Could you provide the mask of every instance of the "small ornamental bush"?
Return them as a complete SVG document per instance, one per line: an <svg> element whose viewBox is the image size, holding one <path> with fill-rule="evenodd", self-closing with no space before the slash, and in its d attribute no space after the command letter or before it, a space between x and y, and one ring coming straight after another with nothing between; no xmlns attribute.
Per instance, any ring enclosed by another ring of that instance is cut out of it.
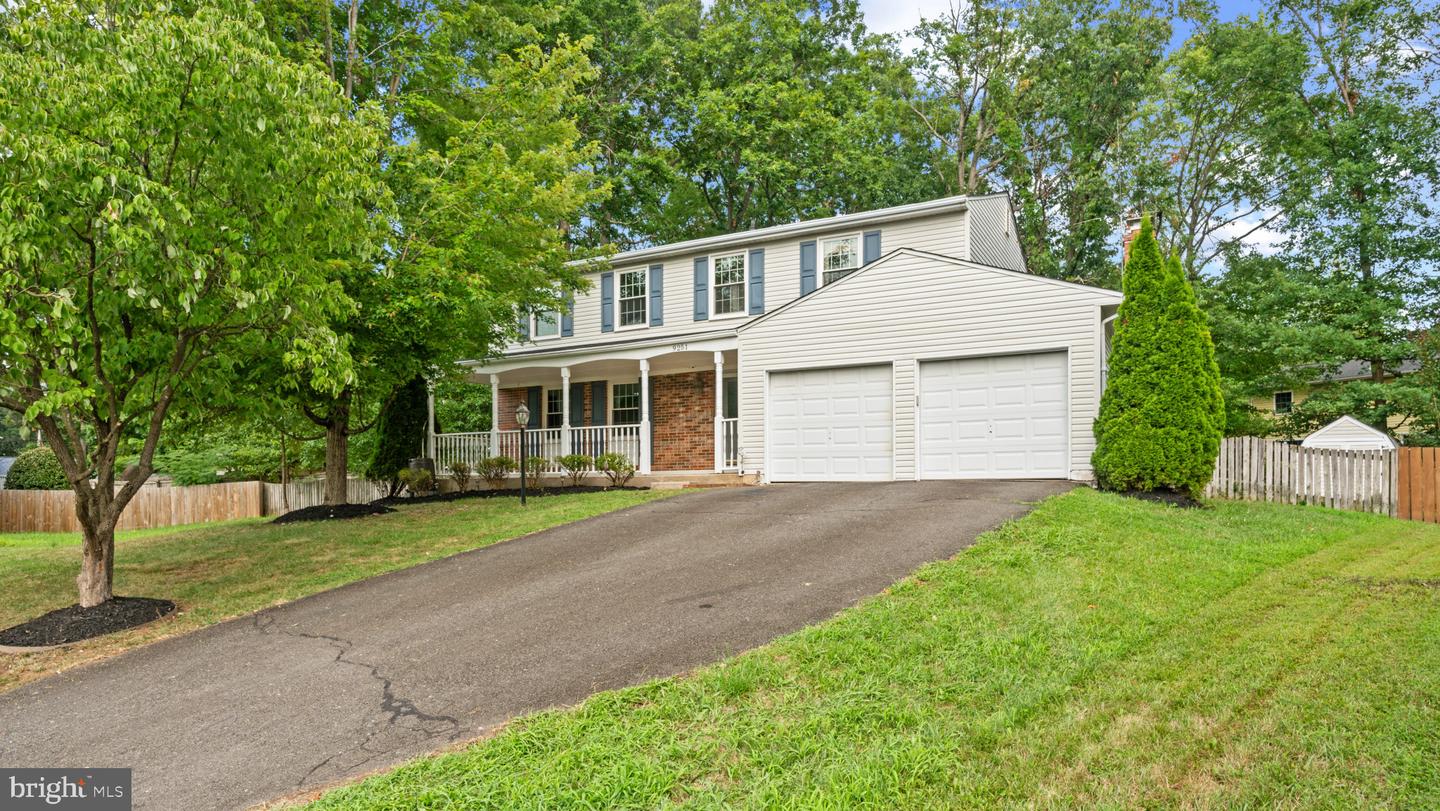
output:
<svg viewBox="0 0 1440 811"><path fill-rule="evenodd" d="M54 490L69 489L71 485L66 477L60 464L53 451L47 447L38 447L21 453L12 464L4 484L5 488L15 490Z"/></svg>
<svg viewBox="0 0 1440 811"><path fill-rule="evenodd" d="M399 481L412 496L421 496L429 494L434 490L435 484L434 478L430 471L422 468L418 469L407 468L399 471L398 476Z"/></svg>
<svg viewBox="0 0 1440 811"><path fill-rule="evenodd" d="M469 488L472 478L472 471L468 463L458 461L449 464L450 476L455 483L459 492L466 492Z"/></svg>
<svg viewBox="0 0 1440 811"><path fill-rule="evenodd" d="M502 455L481 458L476 468L476 472L487 482L492 489L498 489L502 487L507 476L519 468L514 458Z"/></svg>
<svg viewBox="0 0 1440 811"><path fill-rule="evenodd" d="M595 461L592 457L582 454L568 454L557 458L557 462L565 472L572 487L578 487L585 474L594 468Z"/></svg>
<svg viewBox="0 0 1440 811"><path fill-rule="evenodd" d="M620 487L626 485L635 474L635 465L623 454L611 452L595 457L595 469L605 474L613 487Z"/></svg>
<svg viewBox="0 0 1440 811"><path fill-rule="evenodd" d="M1094 431L1097 442L1092 461L1099 484L1108 490L1171 491L1197 497L1211 478L1226 420L1226 415L1211 335L1192 288L1176 257L1163 261L1148 216L1133 244L1123 277L1124 299L1118 311L1109 361L1109 373Z"/></svg>
<svg viewBox="0 0 1440 811"><path fill-rule="evenodd" d="M531 456L526 459L526 471L529 485L535 489L540 490L544 488L543 474L550 461L544 457L538 456Z"/></svg>

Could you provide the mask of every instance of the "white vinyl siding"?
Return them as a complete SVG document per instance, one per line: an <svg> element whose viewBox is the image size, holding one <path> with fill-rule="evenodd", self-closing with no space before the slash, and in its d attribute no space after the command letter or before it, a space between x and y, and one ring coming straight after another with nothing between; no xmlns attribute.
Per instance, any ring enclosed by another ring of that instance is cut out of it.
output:
<svg viewBox="0 0 1440 811"><path fill-rule="evenodd" d="M718 251L709 250L645 260L643 267L615 261L615 332L602 333L600 272L588 274L589 289L575 293L573 336L546 342L546 347L558 349L568 345L590 345L612 341L623 342L635 338L636 327L624 328L619 311L623 275L632 272L643 273L650 264L661 264L665 269L663 326L654 326L641 330L646 336L662 337L739 326L755 316L716 320L712 309L710 321L694 321L691 276L695 258L759 249L765 252L765 300L767 312L777 309L800 295L800 242L827 238L855 234L854 225L829 233L760 241ZM906 247L961 259L966 255L965 211L951 211L863 226L865 230L881 230L883 251ZM709 295L713 302L713 266L708 278Z"/></svg>
<svg viewBox="0 0 1440 811"><path fill-rule="evenodd" d="M1356 450L1393 450L1397 445L1387 435L1362 423L1353 417L1343 416L1304 438L1302 447Z"/></svg>
<svg viewBox="0 0 1440 811"><path fill-rule="evenodd" d="M739 335L741 444L748 466L764 466L766 373L817 366L893 364L894 478L916 479L916 405L918 364L927 361L1017 353L1068 352L1068 476L1075 479L1091 479L1092 424L1098 405L1100 307L1120 300L1117 293L903 251L742 330ZM886 251L900 245L886 232Z"/></svg>

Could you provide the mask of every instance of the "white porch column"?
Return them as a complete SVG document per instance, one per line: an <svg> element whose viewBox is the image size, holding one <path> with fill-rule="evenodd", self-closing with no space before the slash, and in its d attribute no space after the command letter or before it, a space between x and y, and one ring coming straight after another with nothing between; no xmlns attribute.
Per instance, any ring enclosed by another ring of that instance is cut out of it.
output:
<svg viewBox="0 0 1440 811"><path fill-rule="evenodd" d="M715 370L714 462L714 468L717 473L722 471L725 465L724 432L724 357L723 352L717 351L713 354Z"/></svg>
<svg viewBox="0 0 1440 811"><path fill-rule="evenodd" d="M569 367L561 367L562 385L562 429L560 447L560 455L569 455L572 451L570 415L571 415L571 387L570 382L571 372Z"/></svg>
<svg viewBox="0 0 1440 811"><path fill-rule="evenodd" d="M491 414L492 418L492 426L490 438L490 457L499 456L499 437L500 423L499 400L500 391L499 386L499 376L495 374L490 374L490 381L492 400Z"/></svg>
<svg viewBox="0 0 1440 811"><path fill-rule="evenodd" d="M641 418L639 426L640 438L640 453L639 474L648 475L651 471L651 453L652 453L650 432L649 387L649 359L641 359L639 363L640 373L640 410Z"/></svg>

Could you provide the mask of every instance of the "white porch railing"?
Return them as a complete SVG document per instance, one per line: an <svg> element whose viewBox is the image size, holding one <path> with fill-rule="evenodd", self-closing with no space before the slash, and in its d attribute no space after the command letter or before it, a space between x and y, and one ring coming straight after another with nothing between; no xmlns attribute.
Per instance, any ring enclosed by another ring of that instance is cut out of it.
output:
<svg viewBox="0 0 1440 811"><path fill-rule="evenodd" d="M722 430L723 467L727 470L738 469L740 464L739 423L738 418L726 418L721 420Z"/></svg>
<svg viewBox="0 0 1440 811"><path fill-rule="evenodd" d="M563 440L564 428L526 430L523 451L520 430L492 432L446 433L433 435L437 470L446 471L454 461L463 461L475 469L483 458L495 455L506 456L519 462L524 457L542 457L548 460L545 470L549 472L562 472L556 460L567 452ZM568 452L593 456L612 452L624 454L638 468L640 464L640 425L625 425L571 428Z"/></svg>

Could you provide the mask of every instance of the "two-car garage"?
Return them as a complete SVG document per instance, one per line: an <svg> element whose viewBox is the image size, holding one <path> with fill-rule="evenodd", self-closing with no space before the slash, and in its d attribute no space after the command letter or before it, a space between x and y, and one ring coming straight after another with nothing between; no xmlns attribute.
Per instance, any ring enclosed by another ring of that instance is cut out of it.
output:
<svg viewBox="0 0 1440 811"><path fill-rule="evenodd" d="M770 482L938 479L1091 478L1092 427L1102 384L1104 320L1120 302L1119 293L902 249L865 268L742 327L739 333L741 441L743 457Z"/></svg>
<svg viewBox="0 0 1440 811"><path fill-rule="evenodd" d="M1068 445L1067 354L1063 351L919 361L915 412L918 478L1065 478L1069 473L1067 458ZM894 363L773 372L768 382L770 481L861 481L894 479L895 416Z"/></svg>

